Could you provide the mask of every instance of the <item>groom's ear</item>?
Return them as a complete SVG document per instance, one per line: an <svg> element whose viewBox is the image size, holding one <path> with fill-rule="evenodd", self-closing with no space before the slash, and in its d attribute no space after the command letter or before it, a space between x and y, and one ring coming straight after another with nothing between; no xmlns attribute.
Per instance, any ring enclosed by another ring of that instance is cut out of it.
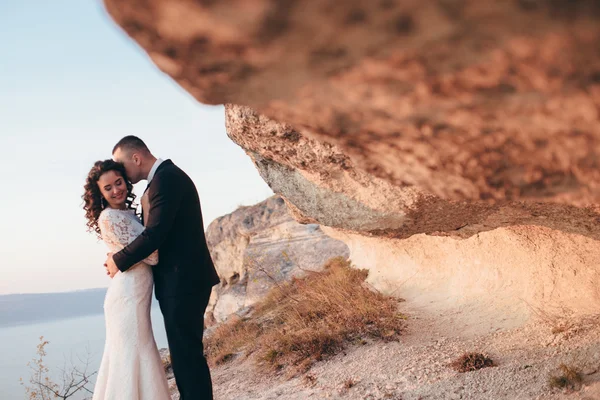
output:
<svg viewBox="0 0 600 400"><path fill-rule="evenodd" d="M140 156L136 153L135 152L132 156L132 159L134 163L138 166L140 166L142 161Z"/></svg>

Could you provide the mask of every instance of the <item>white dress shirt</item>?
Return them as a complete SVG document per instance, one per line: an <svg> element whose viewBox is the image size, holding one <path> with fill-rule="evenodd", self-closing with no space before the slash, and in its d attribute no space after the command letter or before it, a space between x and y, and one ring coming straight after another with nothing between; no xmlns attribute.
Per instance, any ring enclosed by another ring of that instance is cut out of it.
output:
<svg viewBox="0 0 600 400"><path fill-rule="evenodd" d="M165 160L159 159L156 160L151 169L149 172L147 180L147 185L150 185L150 183L154 176L156 172L156 171L160 165Z"/></svg>

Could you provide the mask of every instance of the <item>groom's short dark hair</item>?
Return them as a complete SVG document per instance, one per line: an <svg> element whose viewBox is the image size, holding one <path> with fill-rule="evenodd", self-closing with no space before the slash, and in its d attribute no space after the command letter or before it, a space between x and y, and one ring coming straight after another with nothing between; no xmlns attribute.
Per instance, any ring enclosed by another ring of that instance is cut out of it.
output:
<svg viewBox="0 0 600 400"><path fill-rule="evenodd" d="M112 153L113 155L117 149L121 148L123 150L128 151L140 151L150 153L149 149L143 141L139 138L133 135L129 135L122 138L114 147Z"/></svg>

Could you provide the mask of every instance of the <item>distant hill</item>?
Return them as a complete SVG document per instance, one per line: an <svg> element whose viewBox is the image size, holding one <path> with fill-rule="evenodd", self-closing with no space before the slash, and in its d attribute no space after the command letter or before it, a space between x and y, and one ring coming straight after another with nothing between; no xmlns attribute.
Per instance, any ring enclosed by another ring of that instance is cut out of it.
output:
<svg viewBox="0 0 600 400"><path fill-rule="evenodd" d="M103 313L103 303L107 288L100 288L80 291L57 293L23 294L0 295L0 327L4 327L18 325L97 314Z"/></svg>

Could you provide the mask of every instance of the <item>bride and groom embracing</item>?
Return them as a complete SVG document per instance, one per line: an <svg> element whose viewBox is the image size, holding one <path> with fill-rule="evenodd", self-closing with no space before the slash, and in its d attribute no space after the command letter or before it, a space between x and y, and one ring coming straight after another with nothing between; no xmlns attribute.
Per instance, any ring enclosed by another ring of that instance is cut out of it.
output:
<svg viewBox="0 0 600 400"><path fill-rule="evenodd" d="M83 197L88 227L99 235L110 250L105 265L108 274L112 279L105 298L106 343L92 400L169 400L170 396L166 377L151 327L150 310L153 284L163 316L175 379L182 400L212 399L212 386L209 369L203 353L203 316L208 303L212 287L219 282L206 242L198 193L192 180L170 160L163 161L154 157L142 140L134 136L127 136L120 140L113 149L113 160L97 161L89 172ZM142 211L141 219L136 215L132 185L144 179L149 183L141 199Z"/></svg>

